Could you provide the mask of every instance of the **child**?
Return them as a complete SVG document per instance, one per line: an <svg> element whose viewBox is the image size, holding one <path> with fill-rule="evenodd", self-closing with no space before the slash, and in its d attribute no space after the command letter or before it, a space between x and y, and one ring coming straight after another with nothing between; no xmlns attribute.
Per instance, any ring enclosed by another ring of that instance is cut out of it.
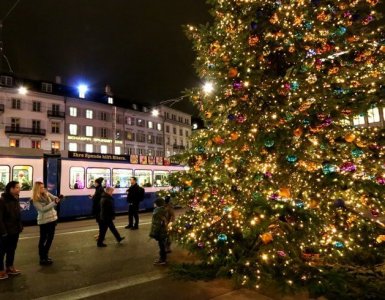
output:
<svg viewBox="0 0 385 300"><path fill-rule="evenodd" d="M167 227L168 229L169 225L175 221L175 214L174 209L172 203L170 203L171 198L170 196L166 196L165 199L165 206L167 223ZM169 234L167 235L166 246L166 251L167 253L171 253L172 252L170 247L171 245L171 240Z"/></svg>
<svg viewBox="0 0 385 300"><path fill-rule="evenodd" d="M151 231L149 235L150 237L155 239L158 243L159 247L159 259L154 262L155 265L165 265L167 260L166 246L167 236L167 222L166 211L164 207L164 201L161 197L155 200L155 208L153 213Z"/></svg>

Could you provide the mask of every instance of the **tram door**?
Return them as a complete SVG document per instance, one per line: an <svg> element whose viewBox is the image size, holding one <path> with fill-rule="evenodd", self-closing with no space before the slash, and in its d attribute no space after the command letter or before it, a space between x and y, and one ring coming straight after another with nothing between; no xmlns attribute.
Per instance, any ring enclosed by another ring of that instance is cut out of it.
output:
<svg viewBox="0 0 385 300"><path fill-rule="evenodd" d="M44 183L46 187L49 192L55 195L59 195L60 193L60 180L61 164L61 160L60 155L45 155L44 158Z"/></svg>

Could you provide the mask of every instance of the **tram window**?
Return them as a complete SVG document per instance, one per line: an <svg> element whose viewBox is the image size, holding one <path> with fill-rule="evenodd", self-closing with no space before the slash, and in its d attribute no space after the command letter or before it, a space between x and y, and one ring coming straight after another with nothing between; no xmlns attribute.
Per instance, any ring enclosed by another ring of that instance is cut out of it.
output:
<svg viewBox="0 0 385 300"><path fill-rule="evenodd" d="M14 165L12 175L13 173L13 180L18 181L20 185L22 191L28 191L32 189L33 181L32 183L33 173L33 168L30 166L15 166Z"/></svg>
<svg viewBox="0 0 385 300"><path fill-rule="evenodd" d="M161 187L165 186L169 186L169 183L168 178L169 174L168 171L154 171L154 186Z"/></svg>
<svg viewBox="0 0 385 300"><path fill-rule="evenodd" d="M115 188L128 188L130 185L130 179L133 175L133 171L129 169L113 169L112 171L113 177L113 181L112 183Z"/></svg>
<svg viewBox="0 0 385 300"><path fill-rule="evenodd" d="M84 184L84 178L85 172L83 167L71 167L70 170L70 179L69 181L70 189L84 189L85 185Z"/></svg>
<svg viewBox="0 0 385 300"><path fill-rule="evenodd" d="M104 187L112 186L111 185L111 170L108 168L87 168L87 188L90 189L95 187L94 185L94 181L98 178L102 177L104 179L102 185Z"/></svg>
<svg viewBox="0 0 385 300"><path fill-rule="evenodd" d="M11 180L9 180L10 172L10 167L8 166L0 166L0 191L4 191L5 189L6 184Z"/></svg>
<svg viewBox="0 0 385 300"><path fill-rule="evenodd" d="M150 170L135 170L135 176L137 179L138 186L139 185L143 187L151 187L152 185L152 171Z"/></svg>

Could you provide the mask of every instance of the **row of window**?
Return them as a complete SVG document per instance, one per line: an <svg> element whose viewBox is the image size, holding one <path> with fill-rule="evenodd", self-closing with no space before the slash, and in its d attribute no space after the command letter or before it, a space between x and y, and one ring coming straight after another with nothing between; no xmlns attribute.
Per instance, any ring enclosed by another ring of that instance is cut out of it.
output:
<svg viewBox="0 0 385 300"><path fill-rule="evenodd" d="M51 133L55 133L56 134L60 133L61 123L61 122L52 121L51 124ZM20 129L21 119L19 118L11 118L11 128L16 131ZM41 128L41 121L39 120L32 120L32 128L38 130L42 129Z"/></svg>
<svg viewBox="0 0 385 300"><path fill-rule="evenodd" d="M13 86L13 78L10 76L2 75L0 78L0 85L11 87ZM44 92L48 93L52 93L52 86L54 86L50 83L42 82L41 85L41 90Z"/></svg>
<svg viewBox="0 0 385 300"><path fill-rule="evenodd" d="M85 146L84 151L88 153L98 153L105 154L109 153L108 151L108 147L109 146L105 145L96 146L92 144L85 144ZM68 144L68 150L74 152L83 150L79 147L78 143L76 143L72 142ZM121 155L121 147L119 146L115 146L114 153L117 155ZM97 151L96 147L99 147L99 151Z"/></svg>
<svg viewBox="0 0 385 300"><path fill-rule="evenodd" d="M103 185L104 187L109 186L113 186L116 188L128 188L130 185L130 178L134 176L137 178L138 185L145 187L162 187L169 186L168 177L170 172L165 170L160 171L144 170L120 169L100 168L89 168L85 169L82 167L70 167L70 178L69 187L72 189L85 189L83 188L91 189L95 187L94 184L95 180L100 177L104 178ZM110 175L112 170L112 176Z"/></svg>
<svg viewBox="0 0 385 300"><path fill-rule="evenodd" d="M103 121L110 121L110 117L109 113L103 111L99 111L98 114L98 119L102 120ZM79 109L76 107L69 107L69 115L72 117L80 117ZM94 119L96 114L95 110L87 109L85 111L84 117L85 117L88 119ZM117 123L120 123L120 120L117 120Z"/></svg>
<svg viewBox="0 0 385 300"><path fill-rule="evenodd" d="M164 117L171 120L181 122L179 123L184 123L190 125L190 120L187 118L183 118L182 116L178 116L178 119L177 116L175 114L171 114L168 112L164 112Z"/></svg>
<svg viewBox="0 0 385 300"><path fill-rule="evenodd" d="M20 184L22 192L23 191L27 191L32 189L33 181L32 182L33 174L33 169L31 166L17 165L13 166L12 169L12 176L11 174L11 170L10 166L4 165L0 165L0 191L4 191L6 184L10 181L10 177L13 180L18 181Z"/></svg>
<svg viewBox="0 0 385 300"><path fill-rule="evenodd" d="M170 133L170 129L169 125L166 125L165 129L166 133ZM173 134L175 134L176 136L177 132L177 128L175 127L171 128L173 129ZM183 130L181 127L179 130L179 135L182 136L183 136ZM185 136L188 137L189 137L189 132L187 129L185 132Z"/></svg>
<svg viewBox="0 0 385 300"><path fill-rule="evenodd" d="M353 118L353 124L356 125L365 125L366 123L370 124L375 123L377 123L381 121L381 116L380 118L381 112L385 120L385 108L380 109L376 107L373 108L368 110L367 115L367 122L366 122L364 114L358 115Z"/></svg>
<svg viewBox="0 0 385 300"><path fill-rule="evenodd" d="M9 141L9 147L13 147L18 148L20 147L20 140L15 138L10 138ZM41 149L41 141L39 140L31 140L31 142L30 147L34 149ZM60 150L60 141L51 141L51 150Z"/></svg>
<svg viewBox="0 0 385 300"><path fill-rule="evenodd" d="M11 105L12 109L22 110L22 103L21 99L17 98L12 98L12 103ZM31 110L35 112L42 112L42 103L39 101L32 101L32 105ZM58 104L52 104L51 107L52 113L56 113L60 112L60 105Z"/></svg>
<svg viewBox="0 0 385 300"><path fill-rule="evenodd" d="M152 148L144 149L146 148L137 148L132 145L128 145L126 146L127 154L130 155L142 155L147 156L145 155L152 156L163 157L164 155L164 154L163 150L156 149Z"/></svg>

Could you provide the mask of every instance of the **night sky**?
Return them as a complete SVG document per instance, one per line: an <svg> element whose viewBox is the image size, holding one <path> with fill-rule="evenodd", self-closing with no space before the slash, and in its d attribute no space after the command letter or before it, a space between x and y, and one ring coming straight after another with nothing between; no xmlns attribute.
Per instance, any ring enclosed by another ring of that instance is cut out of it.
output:
<svg viewBox="0 0 385 300"><path fill-rule="evenodd" d="M67 0L63 1L43 0L21 0L14 10L4 22L3 37L5 52L15 74L28 78L54 81L56 75L61 75L63 84L74 85L81 81L86 83L95 90L102 90L107 82L112 88L113 93L117 96L129 99L131 102L155 104L162 100L182 96L181 91L199 84L193 65L195 55L192 49L192 44L185 35L182 25L207 23L210 18L205 0ZM17 0L0 0L0 17L1 19ZM182 106L189 112L192 106L185 105L189 102L185 99Z"/></svg>

